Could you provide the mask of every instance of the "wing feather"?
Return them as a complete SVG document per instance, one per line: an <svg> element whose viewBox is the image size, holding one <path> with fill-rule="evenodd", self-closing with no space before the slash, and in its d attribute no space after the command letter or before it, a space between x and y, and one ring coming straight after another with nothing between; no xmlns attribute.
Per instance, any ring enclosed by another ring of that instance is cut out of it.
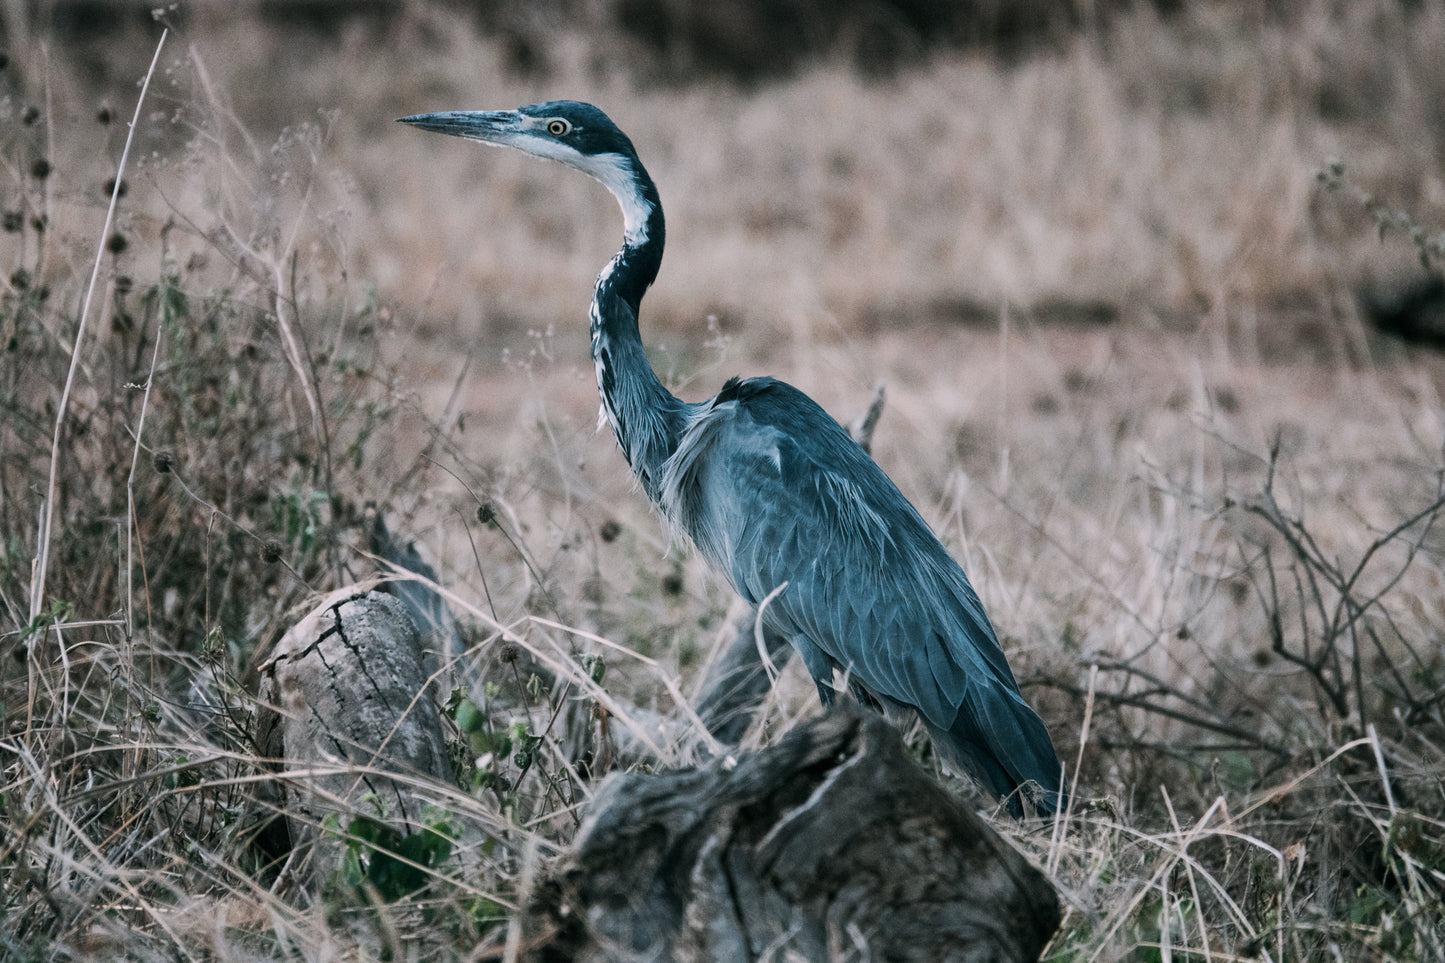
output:
<svg viewBox="0 0 1445 963"><path fill-rule="evenodd" d="M975 748L984 750L995 762L969 766L995 784L999 762L1018 780L1048 778L1046 756L1058 770L1043 724L1024 702L981 603L966 577L907 499L836 421L799 391L771 378L729 382L715 400L693 409L677 450L665 468L662 489L663 511L753 605L786 581L789 587L770 602L763 617L789 638L806 637L878 697L917 709L935 733L977 744L949 755L968 758ZM1010 766L1010 752L1020 757L1019 767Z"/></svg>

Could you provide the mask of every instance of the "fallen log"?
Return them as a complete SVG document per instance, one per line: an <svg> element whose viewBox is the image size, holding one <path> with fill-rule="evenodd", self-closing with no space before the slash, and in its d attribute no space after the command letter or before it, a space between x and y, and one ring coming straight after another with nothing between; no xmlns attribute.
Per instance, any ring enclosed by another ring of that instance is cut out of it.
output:
<svg viewBox="0 0 1445 963"><path fill-rule="evenodd" d="M363 816L369 832L402 838L424 832L427 800L417 787L429 779L449 784L454 781L437 706L427 691L427 677L417 631L405 604L393 595L349 589L336 591L284 635L271 658L262 666L256 739L262 756L271 761L280 776L267 790L271 808L285 817L258 835L272 859L289 858L300 877L319 887L332 877L347 847L346 830ZM298 856L310 864L297 865Z"/></svg>
<svg viewBox="0 0 1445 963"><path fill-rule="evenodd" d="M1057 895L1042 873L906 757L899 735L880 715L842 706L816 721L797 727L770 749L693 770L658 774L614 774L603 784L571 852L535 893L522 926L529 950L537 959L746 961L765 958L993 961L1035 961L1060 922Z"/></svg>

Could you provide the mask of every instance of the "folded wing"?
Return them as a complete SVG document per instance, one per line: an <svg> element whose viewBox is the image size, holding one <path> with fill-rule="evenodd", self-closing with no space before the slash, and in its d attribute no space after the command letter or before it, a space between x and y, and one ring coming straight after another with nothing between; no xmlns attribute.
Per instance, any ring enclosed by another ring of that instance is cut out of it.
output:
<svg viewBox="0 0 1445 963"><path fill-rule="evenodd" d="M881 701L918 710L943 755L1003 796L1030 779L1046 790L1040 808L1052 809L1060 783L1059 765L1043 723L1022 698L984 609L966 576L906 498L839 424L803 393L771 378L730 381L713 401L696 407L663 479L662 504L668 516L729 579L744 598L756 605L786 581L787 587L767 605L764 616L775 629L802 646L813 644Z"/></svg>

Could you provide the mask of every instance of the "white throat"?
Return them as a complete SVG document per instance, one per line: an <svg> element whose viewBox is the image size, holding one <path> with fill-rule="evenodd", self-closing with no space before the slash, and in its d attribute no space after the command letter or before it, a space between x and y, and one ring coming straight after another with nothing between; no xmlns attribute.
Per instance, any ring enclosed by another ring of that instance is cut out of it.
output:
<svg viewBox="0 0 1445 963"><path fill-rule="evenodd" d="M591 157L576 156L568 162L602 183L618 201L624 220L624 239L629 244L635 246L647 241L647 222L653 211L653 207L636 188L633 171L629 162L625 157L615 154L604 154Z"/></svg>
<svg viewBox="0 0 1445 963"><path fill-rule="evenodd" d="M635 246L647 241L647 222L653 211L653 207L636 188L634 172L630 161L622 155L613 153L586 156L549 138L526 133L497 142L509 144L536 156L554 160L587 174L603 184L618 201L624 220L624 236L627 244Z"/></svg>

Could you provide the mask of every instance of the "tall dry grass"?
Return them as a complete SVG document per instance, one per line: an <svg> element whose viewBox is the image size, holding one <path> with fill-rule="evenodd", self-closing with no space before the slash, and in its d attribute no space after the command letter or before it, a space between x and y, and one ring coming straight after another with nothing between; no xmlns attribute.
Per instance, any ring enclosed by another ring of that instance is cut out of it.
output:
<svg viewBox="0 0 1445 963"><path fill-rule="evenodd" d="M510 674L506 645L534 650L595 701L685 726L698 670L729 632L730 593L656 524L596 418L582 327L592 277L617 244L615 206L595 184L526 159L399 131L390 119L417 110L577 97L601 103L630 132L662 188L673 245L643 319L658 367L681 394L698 398L735 372L781 374L848 418L883 379L890 397L874 452L970 571L1078 786L1075 808L1056 826L999 826L1055 877L1069 910L1050 959L1442 959L1438 907L1445 879L1441 680L1441 361L1372 334L1354 293L1415 271L1409 243L1377 240L1369 214L1315 180L1328 158L1343 158L1354 180L1438 230L1445 8L1377 0L1264 17L1241 5L1201 4L1166 22L1144 11L1059 51L1007 66L967 54L928 60L884 83L824 65L762 89L646 87L590 37L546 36L553 71L542 79L511 74L498 47L447 12L413 8L385 42L359 28L305 48L251 20L214 20L170 39L140 124L113 240L97 234L150 37L139 37L126 83L98 90L58 50L13 51L3 125L7 279L0 302L0 638L5 727L0 737L0 954L7 958L325 958L351 950L355 919L380 920L384 947L459 958L506 926L534 874L569 839L593 783L547 720L561 698ZM493 840L474 873L381 906L343 884L312 894L247 848L258 776L247 685L268 648L315 594L370 572L359 523L370 499L436 563L492 687L471 695L497 715L485 753L457 735L461 786L426 786L451 819ZM62 451L45 614L30 619L31 564L59 394L72 354L80 366ZM806 680L789 670L763 709L749 746L816 710ZM88 338L73 343L90 257L104 243L104 290ZM662 762L688 762L694 748L660 745ZM125 480L139 450L132 512Z"/></svg>

